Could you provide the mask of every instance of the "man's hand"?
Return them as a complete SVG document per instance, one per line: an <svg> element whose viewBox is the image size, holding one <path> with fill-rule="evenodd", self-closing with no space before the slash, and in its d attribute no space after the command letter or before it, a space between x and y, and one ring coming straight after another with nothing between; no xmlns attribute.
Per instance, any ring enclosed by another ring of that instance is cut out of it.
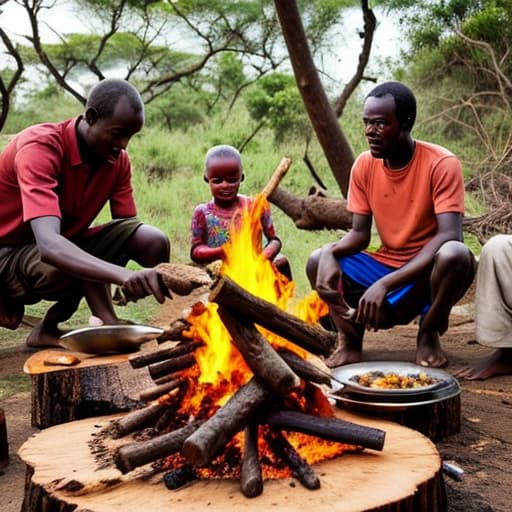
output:
<svg viewBox="0 0 512 512"><path fill-rule="evenodd" d="M155 269L141 269L143 270L132 271L123 283L121 287L127 299L134 302L152 294L161 305L165 301L166 295L165 291L158 273Z"/></svg>
<svg viewBox="0 0 512 512"><path fill-rule="evenodd" d="M371 286L367 289L359 301L355 316L355 321L365 326L369 330L373 329L373 330L377 331L379 327L383 304L388 290L382 280L378 280Z"/></svg>

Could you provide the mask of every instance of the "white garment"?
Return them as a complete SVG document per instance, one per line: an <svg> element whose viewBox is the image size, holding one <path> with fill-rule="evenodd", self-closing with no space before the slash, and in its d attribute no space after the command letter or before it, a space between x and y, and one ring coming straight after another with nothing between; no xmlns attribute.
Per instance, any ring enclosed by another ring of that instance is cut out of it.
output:
<svg viewBox="0 0 512 512"><path fill-rule="evenodd" d="M476 315L475 320L477 341L483 345L496 348L512 348L512 235L497 235L492 238L483 246L478 265L476 288Z"/></svg>

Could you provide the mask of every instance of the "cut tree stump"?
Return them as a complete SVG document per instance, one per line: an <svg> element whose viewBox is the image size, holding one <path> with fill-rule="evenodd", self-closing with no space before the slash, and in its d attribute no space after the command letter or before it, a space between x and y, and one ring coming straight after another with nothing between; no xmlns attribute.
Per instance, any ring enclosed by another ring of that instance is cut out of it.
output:
<svg viewBox="0 0 512 512"><path fill-rule="evenodd" d="M171 510L175 512L223 512L227 510L274 510L294 512L304 509L319 512L365 511L394 512L433 512L446 510L446 500L440 456L434 444L419 432L386 420L364 418L350 412L337 410L338 417L356 423L386 430L386 439L383 451L366 450L359 453L352 453L311 466L320 477L321 487L316 490L308 490L291 478L265 481L263 493L256 498L248 499L241 493L239 480L198 480L178 490L167 490L162 481L163 473L158 475L159 481L145 479L152 470L149 464L124 475L111 463L105 464L109 457L105 453L115 450L114 444L100 450L95 443L102 428L108 426L112 417L91 418L52 427L36 434L26 441L19 451L20 458L28 465L22 512L127 512L145 510ZM116 443L122 441L104 438L103 442Z"/></svg>
<svg viewBox="0 0 512 512"><path fill-rule="evenodd" d="M147 368L133 369L128 360L129 354L92 355L55 349L38 351L28 359L24 366L25 373L31 376L32 386L32 425L41 429L75 420L127 411L140 405L138 393L142 390L154 385ZM44 361L53 360L64 354L76 356L81 362L73 366L46 365Z"/></svg>
<svg viewBox="0 0 512 512"><path fill-rule="evenodd" d="M4 410L0 408L0 469L6 467L9 463L9 452L7 431L6 420Z"/></svg>

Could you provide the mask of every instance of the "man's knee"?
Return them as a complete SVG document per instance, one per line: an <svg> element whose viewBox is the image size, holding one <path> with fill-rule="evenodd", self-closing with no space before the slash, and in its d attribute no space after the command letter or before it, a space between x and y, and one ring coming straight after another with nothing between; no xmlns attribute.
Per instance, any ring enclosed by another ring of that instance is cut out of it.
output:
<svg viewBox="0 0 512 512"><path fill-rule="evenodd" d="M135 232L128 244L128 252L133 259L144 266L154 266L160 263L169 261L170 257L170 240L162 231L155 227L147 224L142 224Z"/></svg>
<svg viewBox="0 0 512 512"><path fill-rule="evenodd" d="M464 243L457 241L449 241L444 243L436 255L435 262L435 268L444 275L455 274L462 276L471 276L474 274L475 266L475 261L474 256L469 248Z"/></svg>
<svg viewBox="0 0 512 512"><path fill-rule="evenodd" d="M321 249L316 249L310 256L307 261L306 266L306 274L311 285L314 289L314 284L315 286L319 258Z"/></svg>

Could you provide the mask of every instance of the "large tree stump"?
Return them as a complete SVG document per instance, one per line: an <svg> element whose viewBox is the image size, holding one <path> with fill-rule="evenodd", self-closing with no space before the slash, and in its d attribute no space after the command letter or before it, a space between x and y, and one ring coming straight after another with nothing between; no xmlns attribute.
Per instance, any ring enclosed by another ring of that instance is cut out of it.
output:
<svg viewBox="0 0 512 512"><path fill-rule="evenodd" d="M5 414L3 409L0 408L0 469L1 469L8 465L9 461L9 452L7 431Z"/></svg>
<svg viewBox="0 0 512 512"><path fill-rule="evenodd" d="M110 417L86 419L52 427L33 436L20 448L19 455L27 465L25 496L22 512L127 512L145 510L167 510L192 512L236 510L274 510L294 512L302 508L321 512L361 511L376 510L380 511L434 512L446 510L446 500L439 453L432 441L416 431L386 420L364 418L349 412L338 410L337 415L342 419L385 430L386 440L383 451L376 452L368 450L360 453L352 453L312 466L320 477L321 487L317 490L307 490L289 478L264 482L263 494L248 500L239 489L239 480L199 480L176 491L167 490L162 481L156 484L146 479L150 466L143 466L123 476L111 463L106 468L97 454L91 454L91 447L101 428L109 424Z"/></svg>
<svg viewBox="0 0 512 512"><path fill-rule="evenodd" d="M73 366L46 365L45 361L61 354L70 354L70 351L55 350L38 351L25 362L24 371L32 377L32 426L43 428L75 420L126 411L139 406L138 393L154 384L149 375L147 368L133 369L128 361L128 354L93 355L77 353L75 354L81 361Z"/></svg>

